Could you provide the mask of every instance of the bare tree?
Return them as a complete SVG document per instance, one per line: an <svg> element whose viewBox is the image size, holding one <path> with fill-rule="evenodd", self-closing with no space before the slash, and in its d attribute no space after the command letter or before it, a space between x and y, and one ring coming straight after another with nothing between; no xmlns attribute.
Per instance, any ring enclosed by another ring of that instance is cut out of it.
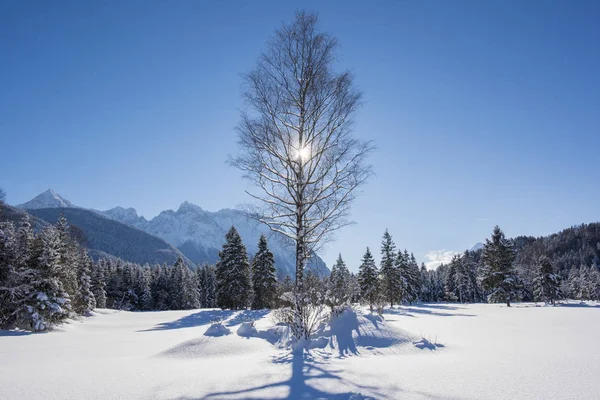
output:
<svg viewBox="0 0 600 400"><path fill-rule="evenodd" d="M5 200L6 195L5 191L1 188L0 189L0 203L3 203Z"/></svg>
<svg viewBox="0 0 600 400"><path fill-rule="evenodd" d="M353 78L349 72L335 73L332 68L338 43L333 37L316 29L317 15L298 11L293 22L277 30L259 59L256 68L244 76L245 84L244 96L250 110L243 113L238 127L240 152L230 163L244 172L244 176L254 184L254 189L246 192L260 204L251 209L254 216L274 230L293 240L296 245L296 290L300 289L304 269L307 259L332 237L332 232L348 224L348 211L361 186L371 174L371 166L366 164L366 157L373 148L371 141L362 141L351 136L352 118L360 103L361 93L353 87Z"/></svg>

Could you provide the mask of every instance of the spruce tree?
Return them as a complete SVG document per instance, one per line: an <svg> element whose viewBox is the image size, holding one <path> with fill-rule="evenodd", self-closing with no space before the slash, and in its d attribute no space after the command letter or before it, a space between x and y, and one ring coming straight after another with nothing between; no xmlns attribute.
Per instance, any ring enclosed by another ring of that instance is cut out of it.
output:
<svg viewBox="0 0 600 400"><path fill-rule="evenodd" d="M407 300L411 303L419 300L421 289L421 276L418 264L414 255L411 253L408 259L407 278L406 276L407 287L406 291L407 296Z"/></svg>
<svg viewBox="0 0 600 400"><path fill-rule="evenodd" d="M96 301L96 306L99 308L107 308L106 285L106 264L105 260L100 260L92 265L91 280L91 286L92 292Z"/></svg>
<svg viewBox="0 0 600 400"><path fill-rule="evenodd" d="M389 302L391 307L393 307L394 302L400 294L401 288L401 281L395 264L396 260L395 245L389 232L386 230L383 236L381 250L382 257L380 265L380 272L382 276L383 286L383 292Z"/></svg>
<svg viewBox="0 0 600 400"><path fill-rule="evenodd" d="M273 307L276 294L276 286L277 282L276 275L276 269L274 263L274 257L272 253L268 248L266 237L261 234L258 245L258 250L252 261L252 276L254 295L252 306L255 309L261 309Z"/></svg>
<svg viewBox="0 0 600 400"><path fill-rule="evenodd" d="M224 309L241 309L249 306L252 298L252 293L251 272L245 245L243 243L241 238L233 225L226 235L226 241L223 245L223 249L219 253L219 259L216 272L217 280L217 300L218 306Z"/></svg>
<svg viewBox="0 0 600 400"><path fill-rule="evenodd" d="M362 298L369 304L370 311L373 311L374 307L376 304L377 296L379 289L379 281L378 277L379 273L374 259L368 247L362 259L362 262L359 268L359 274L358 276L361 294Z"/></svg>
<svg viewBox="0 0 600 400"><path fill-rule="evenodd" d="M96 300L92 290L91 279L91 265L92 263L84 248L80 248L77 259L78 273L78 288L73 300L72 309L78 314L86 314L93 310L96 306Z"/></svg>
<svg viewBox="0 0 600 400"><path fill-rule="evenodd" d="M327 298L327 302L333 311L337 307L350 303L351 298L350 287L350 273L340 253L336 262L336 263L333 267L328 281Z"/></svg>
<svg viewBox="0 0 600 400"><path fill-rule="evenodd" d="M548 304L549 303L555 306L555 301L560 297L560 277L554 273L554 269L550 260L543 255L538 261L537 273L534 282L534 295L536 300L543 301Z"/></svg>
<svg viewBox="0 0 600 400"><path fill-rule="evenodd" d="M19 326L36 331L46 330L52 324L60 322L69 316L71 309L71 300L68 294L63 288L59 273L61 269L60 250L61 243L59 234L54 227L46 227L34 242L32 254L36 263L36 273L32 278L32 291L26 294L19 310L18 321Z"/></svg>
<svg viewBox="0 0 600 400"><path fill-rule="evenodd" d="M216 298L216 278L215 267L206 264L201 267L197 269L198 283L200 294L200 303L202 308L213 308L217 307Z"/></svg>
<svg viewBox="0 0 600 400"><path fill-rule="evenodd" d="M519 286L519 281L514 268L513 263L515 256L512 244L509 240L505 238L504 234L500 228L496 226L493 231L491 239L486 239L483 251L482 260L484 264L481 281L483 288L489 292L488 300L492 302L506 302L507 306L510 307L510 301L515 298L516 292Z"/></svg>

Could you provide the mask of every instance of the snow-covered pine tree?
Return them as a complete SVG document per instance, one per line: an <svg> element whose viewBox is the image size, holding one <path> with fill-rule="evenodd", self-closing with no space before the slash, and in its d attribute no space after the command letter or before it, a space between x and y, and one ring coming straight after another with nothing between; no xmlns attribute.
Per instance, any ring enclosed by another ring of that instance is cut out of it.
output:
<svg viewBox="0 0 600 400"><path fill-rule="evenodd" d="M136 309L145 311L150 310L154 308L152 294L150 286L151 276L151 271L150 266L146 264L144 266L136 268L136 286L135 290L138 298L138 304L136 305Z"/></svg>
<svg viewBox="0 0 600 400"><path fill-rule="evenodd" d="M200 294L200 303L202 308L213 308L217 307L216 300L216 278L215 267L205 264L197 269L198 283Z"/></svg>
<svg viewBox="0 0 600 400"><path fill-rule="evenodd" d="M555 301L560 298L560 277L555 272L550 259L545 256L541 256L538 262L537 274L534 280L534 295L536 300L543 301L548 304L549 303L555 306Z"/></svg>
<svg viewBox="0 0 600 400"><path fill-rule="evenodd" d="M394 302L399 296L402 288L399 274L395 264L396 258L395 249L395 245L392 238L387 229L386 230L383 236L381 247L381 253L382 257L380 265L380 272L382 276L382 284L383 282L382 290L389 302L391 307L393 307Z"/></svg>
<svg viewBox="0 0 600 400"><path fill-rule="evenodd" d="M153 275L153 282L151 288L153 300L154 308L157 310L168 310L170 306L170 292L169 294L170 286L169 271L168 267L159 265L155 267Z"/></svg>
<svg viewBox="0 0 600 400"><path fill-rule="evenodd" d="M171 275L170 290L171 300L170 309L188 309L199 308L200 304L198 287L198 283L195 276L184 263L183 259L180 256L171 269Z"/></svg>
<svg viewBox="0 0 600 400"><path fill-rule="evenodd" d="M505 238L504 234L500 228L496 226L493 231L491 239L487 239L483 249L482 259L484 266L482 270L481 282L484 289L490 292L487 299L491 302L506 302L507 306L510 307L510 301L515 298L516 292L519 286L519 280L513 265L515 256L512 244L509 240Z"/></svg>
<svg viewBox="0 0 600 400"><path fill-rule="evenodd" d="M326 298L327 304L333 312L339 307L350 303L351 294L350 291L350 273L343 260L341 254L339 254L338 258L331 271L327 286L328 285Z"/></svg>
<svg viewBox="0 0 600 400"><path fill-rule="evenodd" d="M407 273L405 281L406 281L406 294L405 299L411 304L416 301L418 301L421 289L421 276L418 264L415 257L412 252L409 257L405 249L405 258L408 258Z"/></svg>
<svg viewBox="0 0 600 400"><path fill-rule="evenodd" d="M107 308L106 285L106 263L103 259L92 264L91 279L91 286L92 292L96 301L96 306L99 308Z"/></svg>
<svg viewBox="0 0 600 400"><path fill-rule="evenodd" d="M460 301L459 296L458 298L457 293L456 282L461 279L458 275L457 267L459 263L458 255L457 257L455 254L449 264L445 266L440 266L447 268L444 281L445 299L447 301L453 302Z"/></svg>
<svg viewBox="0 0 600 400"><path fill-rule="evenodd" d="M407 290L408 282L408 252L399 250L397 255L395 259L395 266L399 281L398 300L399 304L408 301L408 294Z"/></svg>
<svg viewBox="0 0 600 400"><path fill-rule="evenodd" d="M252 277L254 293L254 298L252 304L252 308L256 309L273 308L276 296L276 286L277 282L276 275L276 269L274 263L274 257L268 246L267 241L265 236L261 234L258 245L258 250L252 261Z"/></svg>
<svg viewBox="0 0 600 400"><path fill-rule="evenodd" d="M369 304L370 311L373 311L376 304L377 296L379 289L379 273L374 259L368 246L362 260L362 262L359 268L359 274L358 276L361 294L362 297L367 304Z"/></svg>
<svg viewBox="0 0 600 400"><path fill-rule="evenodd" d="M246 248L237 230L233 225L225 236L226 241L223 245L223 249L219 253L219 259L216 272L217 280L217 300L218 306L224 309L242 309L250 305L252 297L252 292L251 273Z"/></svg>
<svg viewBox="0 0 600 400"><path fill-rule="evenodd" d="M2 222L0 225L0 329L8 328L14 322L16 307L23 295L31 290L28 276L21 274L25 271L20 271L17 266L19 244L14 224L11 222ZM29 254L32 251L28 249Z"/></svg>
<svg viewBox="0 0 600 400"><path fill-rule="evenodd" d="M53 227L48 227L42 230L34 242L32 254L36 264L36 274L32 276L32 291L26 295L18 311L17 322L19 326L35 331L45 330L52 324L60 322L69 316L71 309L71 301L68 294L63 288L59 275L61 270L60 257L60 249L61 243L58 231Z"/></svg>
<svg viewBox="0 0 600 400"><path fill-rule="evenodd" d="M421 284L420 293L419 297L422 302L428 302L432 301L431 294L432 296L432 289L430 286L431 279L430 281L429 273L424 263L422 263L420 270L421 280Z"/></svg>
<svg viewBox="0 0 600 400"><path fill-rule="evenodd" d="M360 284L358 278L358 274L355 274L351 272L350 275L349 289L350 303L357 303L361 301L361 295Z"/></svg>
<svg viewBox="0 0 600 400"><path fill-rule="evenodd" d="M61 213L55 225L58 236L59 244L59 261L56 270L57 275L62 282L64 290L69 294L72 299L76 296L79 284L78 281L78 246L71 236L69 226L65 217Z"/></svg>
<svg viewBox="0 0 600 400"><path fill-rule="evenodd" d="M79 250L76 258L78 269L78 287L72 302L72 309L78 314L83 315L88 313L96 307L96 300L92 290L91 279L91 274L92 262L84 248L79 248Z"/></svg>

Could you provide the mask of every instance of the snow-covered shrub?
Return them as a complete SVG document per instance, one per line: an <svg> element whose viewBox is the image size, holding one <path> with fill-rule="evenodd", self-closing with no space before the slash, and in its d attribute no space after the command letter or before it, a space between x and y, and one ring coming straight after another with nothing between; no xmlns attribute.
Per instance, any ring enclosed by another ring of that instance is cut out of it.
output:
<svg viewBox="0 0 600 400"><path fill-rule="evenodd" d="M255 326L255 321L253 320L249 320L251 321L244 322L241 324L237 331L237 335L244 337L255 337L259 335Z"/></svg>
<svg viewBox="0 0 600 400"><path fill-rule="evenodd" d="M223 325L221 321L219 321L211 324L210 326L204 334L206 336L218 337L227 335L231 334L231 330L229 329L224 325Z"/></svg>

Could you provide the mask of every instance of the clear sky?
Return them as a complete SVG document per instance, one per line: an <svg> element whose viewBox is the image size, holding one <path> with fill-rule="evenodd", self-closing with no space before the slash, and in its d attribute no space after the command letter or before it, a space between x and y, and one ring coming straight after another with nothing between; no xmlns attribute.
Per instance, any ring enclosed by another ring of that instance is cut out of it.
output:
<svg viewBox="0 0 600 400"><path fill-rule="evenodd" d="M484 239L498 223L508 236L548 234L575 224L600 220L600 165L600 1L377 1L373 2L209 1L4 1L0 2L0 186L7 191L7 202L18 205L50 187L77 205L99 209L130 205L148 218L187 200L211 211L248 202L240 174L224 162L236 150L234 129L241 109L240 74L252 68L269 35L299 7L319 13L321 27L340 39L339 66L354 71L356 85L365 92L365 103L356 118L356 136L374 140L379 149L371 158L376 174L353 207L355 225L344 229L322 255L329 264L341 251L351 269L356 270L367 244L378 255L382 232L388 227L398 246L414 252L419 261L429 261L442 252L461 251Z"/></svg>

